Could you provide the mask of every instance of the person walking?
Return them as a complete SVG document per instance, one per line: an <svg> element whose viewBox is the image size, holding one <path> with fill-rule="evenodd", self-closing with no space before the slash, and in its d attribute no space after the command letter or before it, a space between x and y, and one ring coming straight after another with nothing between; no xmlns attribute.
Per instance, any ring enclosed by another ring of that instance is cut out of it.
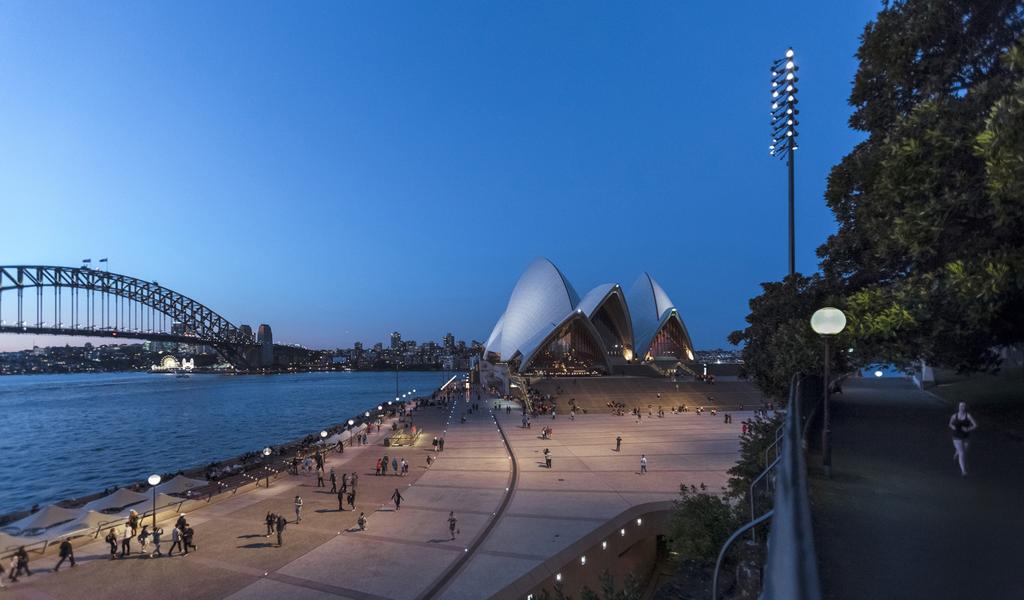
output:
<svg viewBox="0 0 1024 600"><path fill-rule="evenodd" d="M391 459L392 470L393 472L396 476L400 475L399 468L398 460L396 456Z"/></svg>
<svg viewBox="0 0 1024 600"><path fill-rule="evenodd" d="M967 412L967 406L965 402L960 402L957 411L950 418L948 426L952 431L952 441L955 449L954 456L954 460L958 461L962 477L967 477L966 462L966 453L969 443L969 436L972 431L978 427L974 417Z"/></svg>
<svg viewBox="0 0 1024 600"><path fill-rule="evenodd" d="M355 488L352 488L347 495L347 501L350 507L354 512L355 507L356 493Z"/></svg>
<svg viewBox="0 0 1024 600"><path fill-rule="evenodd" d="M152 540L154 547L154 551L149 557L162 556L161 548L160 548L163 529L158 526L153 529L152 535Z"/></svg>
<svg viewBox="0 0 1024 600"><path fill-rule="evenodd" d="M337 480L335 470L332 466L329 473L329 479L331 483L331 493L337 493Z"/></svg>
<svg viewBox="0 0 1024 600"><path fill-rule="evenodd" d="M283 545L283 533L286 527L287 520L282 515L278 515L275 524L276 528L277 542L277 546L280 547Z"/></svg>
<svg viewBox="0 0 1024 600"><path fill-rule="evenodd" d="M150 535L151 535L148 529L148 525L143 525L142 530L138 536L138 540L140 543L140 552L143 554L148 554L148 547Z"/></svg>
<svg viewBox="0 0 1024 600"><path fill-rule="evenodd" d="M301 523L301 511L303 504L303 502L300 496L296 495L294 502L294 506L296 517L296 524Z"/></svg>
<svg viewBox="0 0 1024 600"><path fill-rule="evenodd" d="M316 474L317 480L316 487L325 487L324 478L324 474L323 469L319 468L316 470Z"/></svg>
<svg viewBox="0 0 1024 600"><path fill-rule="evenodd" d="M54 572L57 572L65 560L70 560L70 565L72 568L76 566L76 563L73 551L72 545L67 537L62 539L59 548L59 559L54 568Z"/></svg>
<svg viewBox="0 0 1024 600"><path fill-rule="evenodd" d="M189 525L187 523L182 535L182 541L184 548L184 552L187 556L190 548L193 550L197 550L197 546L194 542L194 538L195 534L194 529Z"/></svg>
<svg viewBox="0 0 1024 600"><path fill-rule="evenodd" d="M339 506L338 511L343 513L344 509L344 503L346 492L344 486L337 492L338 506Z"/></svg>
<svg viewBox="0 0 1024 600"><path fill-rule="evenodd" d="M169 550L168 555L169 557L173 556L173 553L176 547L179 551L183 551L182 545L181 538L182 531L180 527L176 525L172 530L172 545Z"/></svg>
<svg viewBox="0 0 1024 600"><path fill-rule="evenodd" d="M457 520L454 515L454 511L450 511L448 519L448 525L450 533L450 539L455 540L458 532L457 527Z"/></svg>
<svg viewBox="0 0 1024 600"><path fill-rule="evenodd" d="M105 541L109 544L110 550L110 559L112 560L116 558L117 550L117 537L115 533L114 528L111 528L105 538Z"/></svg>
<svg viewBox="0 0 1024 600"><path fill-rule="evenodd" d="M130 554L130 545L132 537L132 531L130 523L126 522L123 528L121 540L121 550L120 557L123 558Z"/></svg>
<svg viewBox="0 0 1024 600"><path fill-rule="evenodd" d="M551 469L552 467L552 455L549 449L545 448L543 453L545 461L546 468Z"/></svg>
<svg viewBox="0 0 1024 600"><path fill-rule="evenodd" d="M270 537L273 533L276 522L277 516L274 512L268 511L265 518L266 532L265 537Z"/></svg>
<svg viewBox="0 0 1024 600"><path fill-rule="evenodd" d="M29 567L29 558L24 546L20 546L16 552L15 557L17 560L16 565L12 568L13 574L10 578L12 582L16 581L23 571L29 576L31 577L32 573Z"/></svg>
<svg viewBox="0 0 1024 600"><path fill-rule="evenodd" d="M401 474L405 477L408 473L409 468L409 464L405 458L402 458L401 463Z"/></svg>
<svg viewBox="0 0 1024 600"><path fill-rule="evenodd" d="M394 492L391 497L394 502L396 511L399 511L401 502L404 499L400 492L398 488L395 488Z"/></svg>
<svg viewBox="0 0 1024 600"><path fill-rule="evenodd" d="M357 524L360 531L365 531L366 529L367 520L364 513L361 512L357 520Z"/></svg>
<svg viewBox="0 0 1024 600"><path fill-rule="evenodd" d="M389 460L390 460L388 456L384 455L382 459L381 466L382 466L381 473L384 476L386 476L388 470Z"/></svg>
<svg viewBox="0 0 1024 600"><path fill-rule="evenodd" d="M640 474L646 474L647 472L647 460L645 454L641 454L640 465Z"/></svg>
<svg viewBox="0 0 1024 600"><path fill-rule="evenodd" d="M375 475L380 477L381 473L381 466L382 462L380 458L378 458L376 462L375 469Z"/></svg>
<svg viewBox="0 0 1024 600"><path fill-rule="evenodd" d="M621 451L621 447L622 439L621 435L616 436L616 449L615 447L616 452L620 452Z"/></svg>
<svg viewBox="0 0 1024 600"><path fill-rule="evenodd" d="M439 440L437 436L433 436L432 446L434 451L436 452L438 448Z"/></svg>
<svg viewBox="0 0 1024 600"><path fill-rule="evenodd" d="M445 439L444 437L443 437L439 439L439 451L442 452L444 451Z"/></svg>

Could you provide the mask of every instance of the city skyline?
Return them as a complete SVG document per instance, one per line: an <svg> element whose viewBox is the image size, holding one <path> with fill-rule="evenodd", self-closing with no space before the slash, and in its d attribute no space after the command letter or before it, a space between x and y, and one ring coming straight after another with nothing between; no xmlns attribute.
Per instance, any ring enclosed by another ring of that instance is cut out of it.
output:
<svg viewBox="0 0 1024 600"><path fill-rule="evenodd" d="M8 124L0 141L0 191L6 199L4 263L78 265L83 258L110 258L110 270L161 282L210 306L233 323L271 323L279 341L317 348L380 340L396 329L413 339L437 339L451 328L458 338L485 340L521 270L536 256L549 256L581 287L632 279L647 270L671 292L698 347L726 347L725 335L743 326L749 298L786 271L785 167L768 156L768 64L791 44L801 63L802 139L797 179L797 270L816 270L815 249L835 228L821 198L829 168L863 137L847 128L849 82L856 68L857 37L878 6L872 1L827 8L805 1L784 40L762 24L775 18L771 6L757 6L725 20L706 7L589 7L585 15L570 7L410 6L400 14L370 6L320 6L301 12L273 8L257 13L225 5L204 10L158 7L12 6L0 28L0 50L13 59L0 67L0 84L20 92L1 100ZM59 338L2 336L0 349L59 344ZM477 215L496 207L522 225L510 233Z"/></svg>

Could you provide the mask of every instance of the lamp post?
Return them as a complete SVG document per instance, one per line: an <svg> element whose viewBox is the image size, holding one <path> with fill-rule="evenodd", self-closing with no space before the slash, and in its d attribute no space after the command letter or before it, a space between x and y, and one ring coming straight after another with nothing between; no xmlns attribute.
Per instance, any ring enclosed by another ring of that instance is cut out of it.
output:
<svg viewBox="0 0 1024 600"><path fill-rule="evenodd" d="M796 117L799 113L797 107L797 67L793 49L789 48L783 58L773 61L771 68L771 108L772 142L770 146L770 155L787 159L789 185L788 190L789 262L789 275L795 274L795 258L794 153L798 148L796 127L799 123Z"/></svg>
<svg viewBox="0 0 1024 600"><path fill-rule="evenodd" d="M326 452L326 438L328 437L328 433L326 430L322 430L320 433L321 442L324 452Z"/></svg>
<svg viewBox="0 0 1024 600"><path fill-rule="evenodd" d="M269 447L265 447L262 452L262 453L265 458L269 458L272 453L272 449ZM268 468L267 473L267 480L266 484L268 489L270 486L270 472ZM258 486L258 480L257 483Z"/></svg>
<svg viewBox="0 0 1024 600"><path fill-rule="evenodd" d="M156 488L160 483L162 479L159 474L153 474L148 477L147 481L151 485L153 496L153 512L152 516L153 530L156 531Z"/></svg>
<svg viewBox="0 0 1024 600"><path fill-rule="evenodd" d="M823 399L822 463L826 476L831 478L831 428L829 398L830 338L838 334L846 327L846 317L841 310L831 307L826 307L815 311L811 318L811 328L824 339L824 366Z"/></svg>

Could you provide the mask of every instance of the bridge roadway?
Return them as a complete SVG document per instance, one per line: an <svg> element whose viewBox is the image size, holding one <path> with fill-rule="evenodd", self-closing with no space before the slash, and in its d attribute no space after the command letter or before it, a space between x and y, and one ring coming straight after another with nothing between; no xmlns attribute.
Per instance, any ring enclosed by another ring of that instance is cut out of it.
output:
<svg viewBox="0 0 1024 600"><path fill-rule="evenodd" d="M327 463L338 471L360 472L356 512L338 512L336 496L315 487L315 479L308 475L281 477L268 488L259 488L222 501L188 516L195 528L198 550L187 557L107 560L107 546L99 541L75 547L80 568L22 578L8 587L6 597L32 600L130 597L251 600L279 598L294 600L333 598L356 600L484 599L496 593L633 505L675 498L680 482L720 487L726 480L725 470L736 460L740 416L733 425L722 424L722 419L690 413L636 423L632 418L590 414L570 422L567 417L535 420L532 429L520 428L520 415L497 413L518 461L518 484L512 487L512 464L489 410L477 411L464 425L458 421L466 402L462 399L448 412L426 407L415 414L425 433L415 448L384 449L381 434L371 435L371 445L346 449L343 455L332 454ZM282 512L294 520L292 501L297 493L304 499L302 524L288 523L283 548L274 547L264 535L266 511ZM405 477L374 477L372 464L384 453L408 458L411 474ZM446 436L446 450L428 470L425 463L434 433ZM455 542L448 539L447 511L455 510L460 532ZM396 513L388 498L397 487L406 499ZM32 560L38 574L57 559L51 555ZM358 510L368 514L367 531L354 530ZM542 449L552 448L554 469L543 468ZM648 455L650 474L639 476L639 453ZM552 440L538 439L543 424L555 427ZM614 437L622 434L622 452L614 453ZM494 401L482 400L482 408L492 407Z"/></svg>

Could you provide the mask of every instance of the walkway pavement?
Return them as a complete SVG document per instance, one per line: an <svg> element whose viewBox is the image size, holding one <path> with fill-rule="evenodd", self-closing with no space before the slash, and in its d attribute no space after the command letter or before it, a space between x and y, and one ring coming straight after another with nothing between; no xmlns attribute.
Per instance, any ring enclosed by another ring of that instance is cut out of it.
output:
<svg viewBox="0 0 1024 600"><path fill-rule="evenodd" d="M639 424L630 416L588 413L572 421L566 416L535 418L530 429L521 428L521 414L514 409L509 416L499 409L499 419L517 459L519 479L508 508L484 544L440 596L446 600L485 599L632 506L651 502L668 501L678 498L680 484L707 485L713 492L724 486L728 478L725 471L737 461L739 424L753 413L735 413L735 424L724 424L721 416L669 413L663 418L643 418ZM544 467L543 449L550 448L553 458L551 470ZM540 439L542 426L552 426L553 438L548 440ZM648 474L640 475L640 454L647 454ZM615 452L615 437L623 437L621 451Z"/></svg>
<svg viewBox="0 0 1024 600"><path fill-rule="evenodd" d="M1024 517L1020 511L1024 500L1024 446L1010 437L995 434L983 420L972 437L968 457L969 478L960 478L947 425L952 410L935 396L920 391L904 380L850 380L833 402L833 479L822 479L819 456L810 457L811 491L816 543L826 599L911 599L1023 598L1020 569L1024 552Z"/></svg>
<svg viewBox="0 0 1024 600"><path fill-rule="evenodd" d="M518 486L511 485L512 462L489 409L494 401L480 400L481 408L463 424L458 421L467 402L461 399L447 412L428 407L416 412L416 421L425 431L417 448L382 448L382 434L371 435L371 444L329 456L328 467L360 474L356 512L338 512L336 496L316 487L313 476L286 476L269 487L246 492L189 514L199 549L187 557L110 560L103 542L76 545L80 567L43 574L57 559L50 556L32 561L37 573L7 587L3 597L34 600L132 597L246 600L280 598L295 600L334 598L354 600L416 600L433 590L435 599L484 599L633 505L676 498L680 483L706 484L713 490L723 485L738 448L739 422L748 415L737 414L736 424L724 425L720 416L680 414L636 422L629 417L595 414L534 421L533 429L520 429L520 414L499 412L499 419L517 457ZM302 524L289 523L281 549L265 538L264 516L268 510L293 516L292 500L297 493L305 500ZM407 457L412 473L406 477L374 477L372 464L384 453ZM445 450L429 470L424 463L434 434L446 437ZM453 542L447 532L448 511L455 510L460 535ZM400 512L395 512L389 498L397 486L405 498ZM542 450L548 446L554 453L553 469L543 467ZM368 515L367 531L354 530L358 510ZM650 474L639 475L639 454L647 453ZM554 426L553 440L539 440L542 425ZM614 437L622 434L622 452L614 452ZM497 517L507 497L508 509Z"/></svg>

